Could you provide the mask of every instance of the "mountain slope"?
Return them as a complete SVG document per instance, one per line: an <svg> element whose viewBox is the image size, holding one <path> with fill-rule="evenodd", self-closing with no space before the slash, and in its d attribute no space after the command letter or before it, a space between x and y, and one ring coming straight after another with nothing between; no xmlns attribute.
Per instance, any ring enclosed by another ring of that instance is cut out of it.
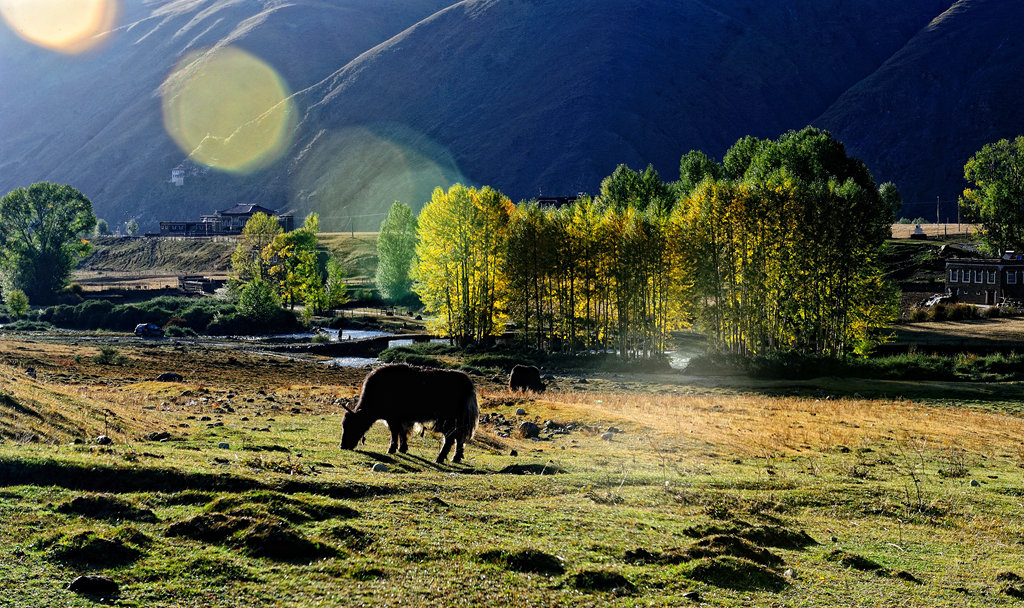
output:
<svg viewBox="0 0 1024 608"><path fill-rule="evenodd" d="M867 160L877 180L896 180L904 196L906 217L935 217L935 196L942 197L942 219L956 221L956 198L963 189L963 164L986 143L1024 133L1024 107L1019 103L1024 94L1024 44L1020 43L1019 25L1024 14L1024 6L1013 0L961 0L929 24L876 72L850 89L814 122L833 131L853 153Z"/></svg>

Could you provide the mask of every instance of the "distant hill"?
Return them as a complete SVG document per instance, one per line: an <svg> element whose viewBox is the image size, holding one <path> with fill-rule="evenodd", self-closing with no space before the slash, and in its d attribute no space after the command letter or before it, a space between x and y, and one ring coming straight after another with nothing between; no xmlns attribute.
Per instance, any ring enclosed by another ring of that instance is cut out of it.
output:
<svg viewBox="0 0 1024 608"><path fill-rule="evenodd" d="M135 216L145 230L155 230L158 219L188 219L242 202L321 214L325 230L375 230L393 199L420 206L433 188L457 181L493 185L516 199L593 192L619 162L640 168L652 162L666 180L677 178L679 156L693 147L718 157L743 134L770 137L811 124L830 129L867 163L878 181L894 180L911 204L942 197L947 210L962 189L962 163L982 143L1024 132L1024 117L1017 105L1021 56L1013 30L1024 15L1024 4L1008 0L823 1L766 4L754 1L592 0L582 4L555 0L294 0L285 4L276 0L153 0L125 3L120 25L107 45L82 56L65 56L33 47L0 26L0 85L7 94L0 96L0 192L43 179L72 183L92 198L98 214L114 224ZM192 50L229 45L245 49L275 68L291 89L298 116L290 144L276 163L246 176L193 167L182 187L169 183L170 170L187 159L163 130L159 87L178 61ZM909 206L912 216L929 214Z"/></svg>

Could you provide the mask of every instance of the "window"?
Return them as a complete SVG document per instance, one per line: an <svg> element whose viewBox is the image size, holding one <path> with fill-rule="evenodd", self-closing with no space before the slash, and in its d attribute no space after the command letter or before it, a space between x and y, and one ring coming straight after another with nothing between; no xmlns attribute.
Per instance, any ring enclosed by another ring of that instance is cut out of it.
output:
<svg viewBox="0 0 1024 608"><path fill-rule="evenodd" d="M994 284L996 281L996 270L986 270L986 282L989 284Z"/></svg>
<svg viewBox="0 0 1024 608"><path fill-rule="evenodd" d="M952 282L958 282L959 275L959 271L955 269L953 269L949 271L949 281Z"/></svg>
<svg viewBox="0 0 1024 608"><path fill-rule="evenodd" d="M1006 284L1017 284L1017 271L1006 271Z"/></svg>
<svg viewBox="0 0 1024 608"><path fill-rule="evenodd" d="M982 272L981 270L974 270L974 283L979 283L977 284L983 283L983 279Z"/></svg>
<svg viewBox="0 0 1024 608"><path fill-rule="evenodd" d="M969 283L970 281L970 272L967 270L961 269L960 274L961 278L961 282L965 283Z"/></svg>

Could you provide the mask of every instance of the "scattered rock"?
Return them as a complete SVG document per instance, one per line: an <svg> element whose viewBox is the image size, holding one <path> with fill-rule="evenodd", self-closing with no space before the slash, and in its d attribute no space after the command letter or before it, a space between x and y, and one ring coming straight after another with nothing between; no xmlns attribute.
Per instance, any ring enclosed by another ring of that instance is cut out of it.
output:
<svg viewBox="0 0 1024 608"><path fill-rule="evenodd" d="M146 435L145 439L149 441L156 441L161 442L166 441L171 439L171 433L164 431L162 432L152 432Z"/></svg>
<svg viewBox="0 0 1024 608"><path fill-rule="evenodd" d="M513 449L511 449L509 455L513 457L519 456L517 450Z"/></svg>
<svg viewBox="0 0 1024 608"><path fill-rule="evenodd" d="M37 373L34 367L29 367L25 369L25 374L31 378L34 379L38 378L37 377Z"/></svg>
<svg viewBox="0 0 1024 608"><path fill-rule="evenodd" d="M878 572L883 571L883 567L876 562L865 557L839 549L835 549L826 555L825 559L843 566L863 571Z"/></svg>
<svg viewBox="0 0 1024 608"><path fill-rule="evenodd" d="M112 439L105 435L100 435L94 439L97 445L109 445L113 443Z"/></svg>
<svg viewBox="0 0 1024 608"><path fill-rule="evenodd" d="M156 381L163 382L182 382L184 377L180 374L173 372L164 372L157 376Z"/></svg>
<svg viewBox="0 0 1024 608"><path fill-rule="evenodd" d="M221 442L219 443L218 444L218 448L223 449L230 449L230 444L226 442Z"/></svg>
<svg viewBox="0 0 1024 608"><path fill-rule="evenodd" d="M518 426L519 433L522 438L526 439L538 437L540 433L540 427L535 423L528 421L524 421Z"/></svg>
<svg viewBox="0 0 1024 608"><path fill-rule="evenodd" d="M605 432L607 433L604 433L599 437L603 440L608 441L612 441L614 438L614 433L610 432Z"/></svg>
<svg viewBox="0 0 1024 608"><path fill-rule="evenodd" d="M375 463L371 468L371 472L376 472L380 473L389 471L387 465L383 463Z"/></svg>
<svg viewBox="0 0 1024 608"><path fill-rule="evenodd" d="M94 596L102 598L117 598L120 594L120 589L118 584L113 580L107 577L95 575L85 575L75 578L69 585L67 589L75 593Z"/></svg>
<svg viewBox="0 0 1024 608"><path fill-rule="evenodd" d="M620 433L624 432L620 429L614 426L610 426L607 430L606 432L615 434L616 433Z"/></svg>
<svg viewBox="0 0 1024 608"><path fill-rule="evenodd" d="M701 597L699 593L695 591L691 591L683 593L682 597L691 601L696 602L700 602L702 601Z"/></svg>
<svg viewBox="0 0 1024 608"><path fill-rule="evenodd" d="M793 569L789 568L790 569L786 569L783 573L783 576L788 579L792 579L795 578L795 573Z"/></svg>
<svg viewBox="0 0 1024 608"><path fill-rule="evenodd" d="M970 486L973 487L980 487L980 482L975 479L971 479L973 480L970 480Z"/></svg>
<svg viewBox="0 0 1024 608"><path fill-rule="evenodd" d="M520 416L524 416L527 414L526 410L522 408L518 408L516 411L515 415Z"/></svg>

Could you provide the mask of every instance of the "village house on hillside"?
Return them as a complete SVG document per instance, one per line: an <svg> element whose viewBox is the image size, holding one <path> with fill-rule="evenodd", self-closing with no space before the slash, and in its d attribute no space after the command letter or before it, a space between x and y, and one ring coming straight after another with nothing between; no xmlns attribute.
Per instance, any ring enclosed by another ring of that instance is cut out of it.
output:
<svg viewBox="0 0 1024 608"><path fill-rule="evenodd" d="M1006 302L1024 302L1024 255L1009 251L1000 258L979 258L975 259L955 258L947 260L945 277L946 293L956 298L959 302L973 304L993 305Z"/></svg>
<svg viewBox="0 0 1024 608"><path fill-rule="evenodd" d="M200 221L159 221L160 236L204 236L235 235L240 234L245 225L254 214L261 213L277 218L283 230L287 232L294 229L294 218L291 213L279 214L275 211L255 204L236 204L231 208L208 215L200 216Z"/></svg>

